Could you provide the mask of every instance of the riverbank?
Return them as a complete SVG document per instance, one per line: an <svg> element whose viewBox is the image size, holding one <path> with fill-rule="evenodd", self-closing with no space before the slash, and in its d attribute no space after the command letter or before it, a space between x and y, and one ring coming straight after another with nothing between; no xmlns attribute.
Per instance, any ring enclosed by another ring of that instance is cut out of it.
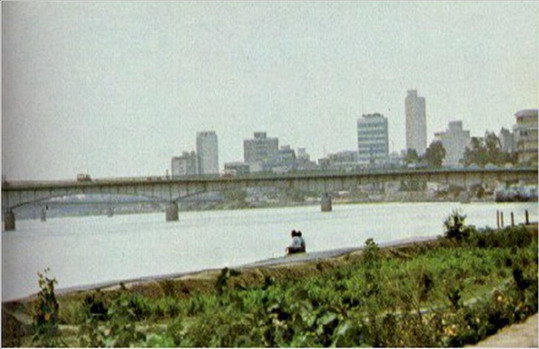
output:
<svg viewBox="0 0 539 349"><path fill-rule="evenodd" d="M501 296L503 301L496 310L505 314L504 307L513 304L511 298L516 297L516 306L525 309L511 285L511 268L521 265L525 276L537 275L537 265L528 261L537 260L537 225L528 228L532 233L512 235L509 231L503 234L477 235L478 240L463 246L445 240L403 241L385 246L377 246L369 243L363 248L343 249L325 252L271 259L230 269L210 270L192 274L125 282L100 288L98 292L87 290L58 295L60 329L63 337L71 345L81 345L70 333L80 331L88 316L85 306L101 304L110 311L121 304L132 304L137 315L135 333L140 332L146 342L135 342L139 346L148 346L150 338L169 338L167 332L178 320L189 329L184 335L196 341L202 341L211 334L191 333L204 322L217 326L238 326L236 316L245 312L272 322L263 325L273 329L272 314L260 303L264 297L270 297L289 316L302 316L294 306L294 294L306 292L300 299L309 300L316 322L333 318L329 323L338 322L330 329L322 325L322 337L312 334L321 341L336 340L342 345L356 346L362 343L352 338L341 338L336 333L345 330L341 326L360 326L371 341L369 326L363 319L371 311L384 319L388 310L394 314L409 310L414 315L418 311L431 321L430 314L437 314L457 328L462 325L454 320L463 312L454 308L474 310L479 320L488 315L488 307L482 305L480 299ZM9 313L3 324L14 323L13 318L18 319L19 325L30 318L36 299L32 301L12 302L3 306ZM300 318L288 324L288 330L310 336L310 331ZM237 346L236 342L197 342L195 346ZM447 327L445 336L448 344L458 344L461 337L451 335L453 327ZM512 251L508 244L524 244L525 236L532 236L534 243ZM241 304L252 304L245 309L241 307L231 313L221 306L236 304L241 298ZM398 346L408 346L413 344L404 328L398 327L404 336ZM20 343L31 346L25 328L19 334ZM238 340L235 334L226 332L218 340ZM341 323L340 316L346 313L346 318L356 319L355 323ZM429 291L423 290L409 280L420 280ZM476 337L480 338L493 330L487 325L483 334L477 332ZM99 326L111 326L115 318L109 318ZM405 321L409 325L424 326L410 318ZM269 346L279 346L284 344L273 338ZM443 311L435 310L448 302L450 307ZM177 338L173 346L189 344ZM311 346L315 344L307 341L298 343L302 346ZM331 330L333 338L324 337L324 333ZM262 312L258 315L252 314L251 307ZM434 342L427 342L419 346L433 346ZM488 244L500 245L493 249ZM290 341L299 340L292 335ZM160 347L167 343L157 342ZM263 341L256 344L266 346ZM328 345L332 342L319 342Z"/></svg>

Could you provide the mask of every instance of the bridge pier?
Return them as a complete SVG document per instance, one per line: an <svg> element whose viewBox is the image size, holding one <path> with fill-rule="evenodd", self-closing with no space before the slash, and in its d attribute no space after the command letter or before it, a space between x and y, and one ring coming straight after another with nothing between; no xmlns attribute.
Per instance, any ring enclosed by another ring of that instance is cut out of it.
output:
<svg viewBox="0 0 539 349"><path fill-rule="evenodd" d="M6 212L4 216L4 227L5 231L10 231L15 230L15 223L16 221L15 216L12 210L10 210Z"/></svg>
<svg viewBox="0 0 539 349"><path fill-rule="evenodd" d="M332 211L332 202L331 198L328 193L324 193L321 198L321 211L324 212L328 212Z"/></svg>
<svg viewBox="0 0 539 349"><path fill-rule="evenodd" d="M45 222L46 220L46 212L45 208L41 208L41 217L40 217L42 222Z"/></svg>
<svg viewBox="0 0 539 349"><path fill-rule="evenodd" d="M168 222L173 221L177 221L179 220L178 211L178 206L176 202L172 202L167 206L166 211L166 221Z"/></svg>

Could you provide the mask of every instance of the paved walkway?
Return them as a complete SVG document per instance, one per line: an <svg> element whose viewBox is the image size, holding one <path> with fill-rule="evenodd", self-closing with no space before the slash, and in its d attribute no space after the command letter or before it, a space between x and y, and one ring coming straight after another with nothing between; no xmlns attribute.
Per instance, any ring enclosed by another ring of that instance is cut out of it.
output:
<svg viewBox="0 0 539 349"><path fill-rule="evenodd" d="M522 323L514 324L503 329L494 335L489 337L482 341L471 347L500 348L500 347L509 348L513 348L517 347L520 348L531 347L538 348L538 314L536 314L531 316Z"/></svg>
<svg viewBox="0 0 539 349"><path fill-rule="evenodd" d="M310 262L332 258L347 254L353 252L360 251L365 247L361 246L362 247L356 247L342 248L330 250L304 253L301 253L269 259L246 264L236 267L239 268L246 268L261 267L285 264L289 264ZM426 237L415 237L397 240L378 244L379 247L397 247L405 245L428 241L432 241L437 239L438 237L428 236Z"/></svg>
<svg viewBox="0 0 539 349"><path fill-rule="evenodd" d="M332 250L303 253L287 256L278 257L237 266L229 266L235 269L264 267L269 266L310 262L332 258L356 251L360 251L364 248L362 246L358 247L342 248ZM223 267L211 269L204 269L195 271L153 276L122 280L114 280L86 285L63 288L55 290L57 295L64 295L75 292L94 290L99 288L102 289L117 286L121 283L125 284L144 283L158 281L164 279L173 279L210 271L220 271ZM428 236L426 237L414 237L396 240L379 244L379 247L396 247L421 242L434 240L438 237ZM35 294L24 298L12 301L24 301L35 296Z"/></svg>

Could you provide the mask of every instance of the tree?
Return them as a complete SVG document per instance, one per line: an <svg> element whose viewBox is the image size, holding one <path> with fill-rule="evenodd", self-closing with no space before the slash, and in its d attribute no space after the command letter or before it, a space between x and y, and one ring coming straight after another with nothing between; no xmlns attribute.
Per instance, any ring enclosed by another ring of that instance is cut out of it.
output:
<svg viewBox="0 0 539 349"><path fill-rule="evenodd" d="M484 143L482 139L478 137L472 137L471 139L470 146L466 147L465 149L463 161L464 165L468 166L472 164L476 164L483 167L486 163L486 150L484 146Z"/></svg>
<svg viewBox="0 0 539 349"><path fill-rule="evenodd" d="M485 137L484 138L474 137L471 140L470 146L466 147L463 161L466 166L473 164L483 167L490 163L496 165L505 165L506 163L510 163L514 164L516 161L514 154L503 152L501 148L501 142L494 132L486 132Z"/></svg>
<svg viewBox="0 0 539 349"><path fill-rule="evenodd" d="M404 160L406 164L417 163L418 163L420 159L415 149L408 149L405 157Z"/></svg>
<svg viewBox="0 0 539 349"><path fill-rule="evenodd" d="M442 163L443 160L446 154L446 151L441 142L437 141L430 144L426 151L425 156L424 154L423 158L431 167L441 167Z"/></svg>

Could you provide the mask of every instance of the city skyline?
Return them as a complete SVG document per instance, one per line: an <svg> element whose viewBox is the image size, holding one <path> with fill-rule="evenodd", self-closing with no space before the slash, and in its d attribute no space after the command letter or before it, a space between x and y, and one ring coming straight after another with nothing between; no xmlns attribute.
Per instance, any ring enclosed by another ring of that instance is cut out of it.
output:
<svg viewBox="0 0 539 349"><path fill-rule="evenodd" d="M388 119L390 152L405 149L405 91L415 89L426 99L427 147L436 133L445 130L449 121L462 120L473 136L482 136L486 130L498 133L502 126L511 130L518 110L538 107L539 45L538 2L494 3L465 2L457 3L236 3L232 4L214 3L10 3L2 3L3 41L2 173L9 179L69 179L84 171L95 177L163 175L172 157L194 148L193 135L202 130L214 130L219 138L219 165L243 159L242 141L262 130L294 148L306 148L314 161L328 154L357 148L356 121L361 115L378 112Z"/></svg>

